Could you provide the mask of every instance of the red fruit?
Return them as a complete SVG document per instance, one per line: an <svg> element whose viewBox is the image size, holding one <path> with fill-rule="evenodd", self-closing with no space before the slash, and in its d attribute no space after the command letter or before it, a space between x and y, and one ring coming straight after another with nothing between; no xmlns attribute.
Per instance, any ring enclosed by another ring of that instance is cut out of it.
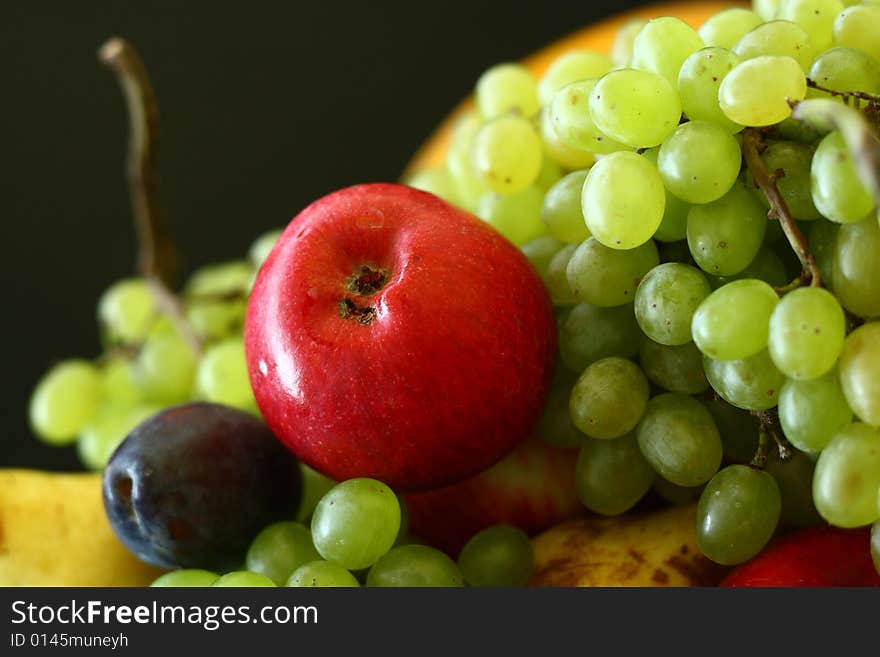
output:
<svg viewBox="0 0 880 657"><path fill-rule="evenodd" d="M553 309L542 283L523 254L487 224L429 194L391 183L349 187L316 201L290 223L260 271L248 304L245 340L249 372L256 399L267 424L293 452L312 467L337 480L365 476L377 478L399 490L427 489L455 482L484 469L500 459L531 432L542 410L552 373L556 348Z"/></svg>
<svg viewBox="0 0 880 657"><path fill-rule="evenodd" d="M850 530L827 526L820 526L797 531L780 539L751 561L736 568L722 581L721 586L738 587L846 587L880 586L880 578L873 564L870 552L870 527Z"/></svg>
<svg viewBox="0 0 880 657"><path fill-rule="evenodd" d="M455 557L467 541L480 530L496 524L510 524L521 528L529 534L535 534L585 510L576 495L575 470L578 450L552 447L537 438L529 438L493 467L464 481L440 489L403 495L409 514L409 532Z"/></svg>

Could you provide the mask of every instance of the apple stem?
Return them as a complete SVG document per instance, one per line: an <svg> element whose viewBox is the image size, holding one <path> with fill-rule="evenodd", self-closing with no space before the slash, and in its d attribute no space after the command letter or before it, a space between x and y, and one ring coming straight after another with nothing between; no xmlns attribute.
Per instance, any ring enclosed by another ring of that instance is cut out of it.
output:
<svg viewBox="0 0 880 657"><path fill-rule="evenodd" d="M168 316L195 353L200 354L203 347L202 341L186 317L181 300L173 291L173 274L176 262L176 249L166 229L165 214L159 201L157 169L157 150L159 130L159 115L156 97L141 57L132 45L121 37L113 37L106 41L98 51L98 59L115 73L125 99L130 127L130 136L126 169L138 247L137 269L148 283L160 310Z"/></svg>
<svg viewBox="0 0 880 657"><path fill-rule="evenodd" d="M807 240L796 224L776 184L776 180L784 174L783 170L768 171L760 154L763 149L763 140L760 132L753 128L745 128L742 134L742 150L745 161L755 183L764 194L770 206L768 216L779 221L785 235L802 265L802 272L800 277L787 286L776 291L782 293L808 283L812 286L817 287L822 285L820 272L814 256L810 251Z"/></svg>

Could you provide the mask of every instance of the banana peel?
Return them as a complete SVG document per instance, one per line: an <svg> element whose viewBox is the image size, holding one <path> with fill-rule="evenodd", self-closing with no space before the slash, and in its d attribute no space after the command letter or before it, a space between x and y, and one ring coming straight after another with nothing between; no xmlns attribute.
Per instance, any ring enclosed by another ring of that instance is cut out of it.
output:
<svg viewBox="0 0 880 657"><path fill-rule="evenodd" d="M112 531L103 508L100 474L62 474L25 470L0 470L0 586L146 586L163 572L139 561L125 548Z"/></svg>
<svg viewBox="0 0 880 657"><path fill-rule="evenodd" d="M535 568L529 585L567 587L669 587L716 586L729 570L705 558L698 549L695 530L696 505L688 505L640 514L625 515L611 518L594 516L576 518L551 528L534 539Z"/></svg>

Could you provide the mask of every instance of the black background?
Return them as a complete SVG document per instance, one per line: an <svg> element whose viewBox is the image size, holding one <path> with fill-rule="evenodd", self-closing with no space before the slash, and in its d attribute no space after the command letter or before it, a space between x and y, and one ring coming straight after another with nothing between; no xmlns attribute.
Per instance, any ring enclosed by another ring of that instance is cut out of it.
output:
<svg viewBox="0 0 880 657"><path fill-rule="evenodd" d="M163 198L183 259L183 274L204 263L243 257L253 238L265 230L284 225L307 203L334 189L359 182L395 180L414 151L446 113L469 92L481 71L494 63L520 57L594 20L642 3L634 1L569 2L478 0L435 2L226 2L89 1L3 1L0 13L0 216L3 304L2 374L7 390L3 396L0 465L66 469L79 468L74 450L46 447L32 439L27 422L27 400L37 379L53 362L72 356L93 357L99 352L95 305L100 294L112 281L132 273L135 249L127 193L121 172L128 129L116 80L96 61L96 48L110 35L123 35L138 46L149 68L160 103L162 130L160 165Z"/></svg>

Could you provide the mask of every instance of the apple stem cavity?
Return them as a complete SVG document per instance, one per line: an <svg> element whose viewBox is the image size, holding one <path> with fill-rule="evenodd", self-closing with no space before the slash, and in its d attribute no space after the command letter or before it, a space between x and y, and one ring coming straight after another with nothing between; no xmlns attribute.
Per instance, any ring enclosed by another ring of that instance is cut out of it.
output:
<svg viewBox="0 0 880 657"><path fill-rule="evenodd" d="M379 291L387 282L389 274L385 269L369 265L363 265L349 278L347 288L350 292L364 296L369 296Z"/></svg>
<svg viewBox="0 0 880 657"><path fill-rule="evenodd" d="M363 325L368 325L376 318L377 312L374 306L359 306L349 299L342 299L339 304L339 315L344 319L349 319Z"/></svg>
<svg viewBox="0 0 880 657"><path fill-rule="evenodd" d="M114 37L106 41L98 51L98 59L115 73L125 99L130 128L130 134L126 169L138 247L137 269L149 285L160 310L167 315L198 357L203 348L202 340L186 317L181 300L173 291L173 279L176 262L176 248L166 229L165 213L159 201L157 167L159 116L157 100L145 66L136 49L125 39Z"/></svg>
<svg viewBox="0 0 880 657"><path fill-rule="evenodd" d="M779 221L785 235L802 265L802 274L790 284L776 291L781 294L806 284L817 287L822 285L820 272L815 258L809 248L807 240L796 224L776 184L775 180L785 174L782 170L768 171L761 156L764 146L761 132L753 128L745 128L742 134L742 150L745 161L755 183L762 191L770 206L768 216Z"/></svg>

